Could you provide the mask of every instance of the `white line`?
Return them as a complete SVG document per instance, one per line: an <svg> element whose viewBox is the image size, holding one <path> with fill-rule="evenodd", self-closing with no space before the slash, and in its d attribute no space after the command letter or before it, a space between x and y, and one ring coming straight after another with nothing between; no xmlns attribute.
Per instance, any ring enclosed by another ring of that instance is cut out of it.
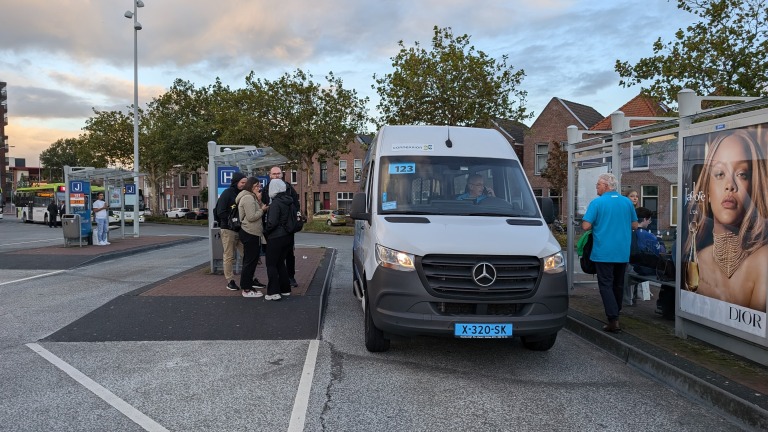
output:
<svg viewBox="0 0 768 432"><path fill-rule="evenodd" d="M1 286L14 283L21 282L33 279L45 277L56 274L60 273L67 272L67 270L59 270L57 271L51 272L20 279L4 282L0 283L0 287Z"/></svg>
<svg viewBox="0 0 768 432"><path fill-rule="evenodd" d="M319 340L311 340L309 346L295 400L288 429L289 432L298 432L304 430L305 420L314 373L319 345Z"/></svg>
<svg viewBox="0 0 768 432"><path fill-rule="evenodd" d="M46 242L50 242L60 240L62 239L57 237L52 239L35 240L19 242L11 243L6 243L0 244L0 247L8 246L12 246L16 245L33 243Z"/></svg>
<svg viewBox="0 0 768 432"><path fill-rule="evenodd" d="M47 360L55 366L63 371L87 389L118 410L130 419L146 430L154 432L168 432L167 429L139 411L117 396L76 369L39 345L35 343L30 343L25 345Z"/></svg>

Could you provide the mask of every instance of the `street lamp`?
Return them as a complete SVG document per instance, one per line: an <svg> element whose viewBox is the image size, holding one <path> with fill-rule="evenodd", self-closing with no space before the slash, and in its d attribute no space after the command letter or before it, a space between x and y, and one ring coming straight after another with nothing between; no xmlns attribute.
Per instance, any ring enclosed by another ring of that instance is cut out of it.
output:
<svg viewBox="0 0 768 432"><path fill-rule="evenodd" d="M136 195L134 205L134 215L133 219L134 223L134 236L139 237L139 135L138 130L139 126L138 111L138 84L137 39L138 31L142 29L142 25L137 20L137 8L144 7L144 3L140 0L134 0L134 7L133 12L129 11L125 12L124 16L129 19L133 18L134 38L134 101L133 105L134 117L134 183L136 190Z"/></svg>

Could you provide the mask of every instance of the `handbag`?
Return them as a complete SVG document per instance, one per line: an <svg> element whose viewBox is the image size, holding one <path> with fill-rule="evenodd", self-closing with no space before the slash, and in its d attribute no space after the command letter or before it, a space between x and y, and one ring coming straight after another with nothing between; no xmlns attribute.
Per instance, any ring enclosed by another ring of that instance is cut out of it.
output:
<svg viewBox="0 0 768 432"><path fill-rule="evenodd" d="M646 301L651 299L650 285L649 281L645 281L639 284L638 285L638 291L637 296L638 298Z"/></svg>
<svg viewBox="0 0 768 432"><path fill-rule="evenodd" d="M691 249L689 252L688 261L686 264L686 282L685 286L686 290L693 292L697 291L699 284L699 272L696 253L696 229L695 222L691 222L689 226L690 234L692 239L691 244Z"/></svg>

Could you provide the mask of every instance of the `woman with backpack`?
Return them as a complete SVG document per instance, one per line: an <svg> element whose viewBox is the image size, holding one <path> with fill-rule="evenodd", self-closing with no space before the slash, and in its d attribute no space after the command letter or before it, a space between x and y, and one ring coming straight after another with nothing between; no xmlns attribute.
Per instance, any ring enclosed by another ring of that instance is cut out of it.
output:
<svg viewBox="0 0 768 432"><path fill-rule="evenodd" d="M267 293L264 300L279 300L284 296L289 296L291 292L291 286L285 260L292 249L292 241L293 235L288 231L287 226L290 217L295 217L290 210L293 198L286 193L287 188L285 182L280 179L272 179L269 183L270 210L268 211L264 231L269 246L266 249L266 265L268 278Z"/></svg>
<svg viewBox="0 0 768 432"><path fill-rule="evenodd" d="M261 250L261 238L263 234L262 216L269 207L261 203L261 181L255 177L249 177L246 181L245 185L235 200L239 214L240 224L239 238L244 247L243 264L240 281L243 297L252 298L262 297L263 293L253 290L267 287L254 276Z"/></svg>

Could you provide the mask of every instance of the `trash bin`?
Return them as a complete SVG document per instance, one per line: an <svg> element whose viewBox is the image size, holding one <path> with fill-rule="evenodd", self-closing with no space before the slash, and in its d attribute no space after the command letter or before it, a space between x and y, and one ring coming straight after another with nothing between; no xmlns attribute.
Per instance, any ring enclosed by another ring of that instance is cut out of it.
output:
<svg viewBox="0 0 768 432"><path fill-rule="evenodd" d="M76 214L65 214L61 216L62 230L65 242L65 246L69 246L70 242L77 241L82 248L81 226L80 221L80 215Z"/></svg>

